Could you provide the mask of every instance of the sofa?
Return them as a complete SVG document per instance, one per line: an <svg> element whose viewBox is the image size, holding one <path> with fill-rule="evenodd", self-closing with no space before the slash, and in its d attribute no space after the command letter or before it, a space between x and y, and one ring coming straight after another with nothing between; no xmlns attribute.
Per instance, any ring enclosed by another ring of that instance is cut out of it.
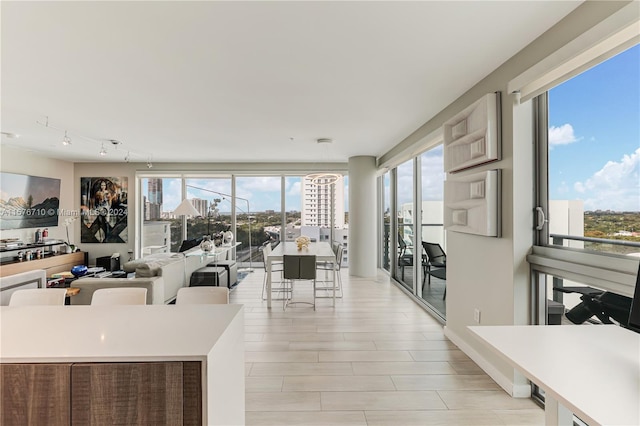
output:
<svg viewBox="0 0 640 426"><path fill-rule="evenodd" d="M129 287L141 287L147 289L147 304L167 304L175 300L179 288L188 286L192 272L206 264L206 260L201 256L190 256L186 253L158 253L148 255L140 259L129 261L123 265L123 269L130 276L126 278L107 278L89 277L81 278L73 282L72 286L80 289L79 294L70 298L72 305L87 305L91 303L91 299L94 291L100 288Z"/></svg>
<svg viewBox="0 0 640 426"><path fill-rule="evenodd" d="M8 305L13 292L19 289L42 288L46 287L46 271L42 269L39 269L2 277L0 277L0 306L4 306Z"/></svg>

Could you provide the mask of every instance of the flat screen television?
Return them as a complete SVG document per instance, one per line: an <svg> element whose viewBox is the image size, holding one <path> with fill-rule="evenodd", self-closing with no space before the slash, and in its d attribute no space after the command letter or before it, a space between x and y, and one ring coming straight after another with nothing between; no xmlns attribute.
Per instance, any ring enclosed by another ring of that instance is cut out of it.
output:
<svg viewBox="0 0 640 426"><path fill-rule="evenodd" d="M41 228L57 226L58 222L61 179L0 172L0 230L9 230L27 228Z"/></svg>
<svg viewBox="0 0 640 426"><path fill-rule="evenodd" d="M634 294L632 301L631 307L628 324L629 328L634 330L640 333L640 265L637 273L636 282Z"/></svg>

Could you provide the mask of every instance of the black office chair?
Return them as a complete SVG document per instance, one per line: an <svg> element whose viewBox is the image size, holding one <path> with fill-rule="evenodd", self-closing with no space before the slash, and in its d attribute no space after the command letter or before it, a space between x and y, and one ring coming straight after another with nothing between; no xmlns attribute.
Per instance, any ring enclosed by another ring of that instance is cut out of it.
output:
<svg viewBox="0 0 640 426"><path fill-rule="evenodd" d="M446 255L441 246L437 243L421 242L426 253L427 258L425 262L423 262L424 273L423 282L423 289L426 280L430 286L431 275L432 276L446 281ZM443 298L446 298L446 285L445 287Z"/></svg>

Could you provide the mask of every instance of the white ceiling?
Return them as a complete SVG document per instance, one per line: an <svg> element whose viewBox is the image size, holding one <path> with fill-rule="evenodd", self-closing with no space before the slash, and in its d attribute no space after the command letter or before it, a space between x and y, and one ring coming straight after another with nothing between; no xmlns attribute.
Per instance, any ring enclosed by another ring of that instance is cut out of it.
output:
<svg viewBox="0 0 640 426"><path fill-rule="evenodd" d="M576 1L357 2L1 2L1 79L2 131L19 135L19 139L2 136L2 144L29 148L51 157L79 161L122 161L128 150L133 161L173 162L274 161L346 161L351 155L382 155L580 4ZM330 148L316 144L316 138L333 138ZM72 139L72 146L61 145L65 128ZM102 141L110 154L97 157ZM122 141L115 152L108 139Z"/></svg>

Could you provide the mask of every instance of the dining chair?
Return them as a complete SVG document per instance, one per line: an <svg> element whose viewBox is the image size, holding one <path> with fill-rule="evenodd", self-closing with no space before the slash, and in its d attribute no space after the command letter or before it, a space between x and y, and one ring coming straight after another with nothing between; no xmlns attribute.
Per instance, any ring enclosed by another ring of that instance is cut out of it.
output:
<svg viewBox="0 0 640 426"><path fill-rule="evenodd" d="M146 303L147 288L125 287L119 287L117 288L103 288L95 290L92 296L91 305L145 305Z"/></svg>
<svg viewBox="0 0 640 426"><path fill-rule="evenodd" d="M176 300L176 305L191 304L229 304L229 290L227 287L205 286L199 286L197 287L183 287L178 290Z"/></svg>
<svg viewBox="0 0 640 426"><path fill-rule="evenodd" d="M317 285L315 290L320 290L324 292L328 291L332 291L334 285L336 288L336 297L341 299L342 295L342 283L341 276L340 272L343 258L343 252L344 248L340 245L338 245L336 251L336 261L332 262L317 262L317 269L320 271L332 271L335 275L333 281L333 286L321 286ZM330 298L334 296L329 295L327 296L316 296L316 298Z"/></svg>
<svg viewBox="0 0 640 426"><path fill-rule="evenodd" d="M33 289L23 289L15 290L11 295L9 306L49 305L65 305L66 288L35 288Z"/></svg>
<svg viewBox="0 0 640 426"><path fill-rule="evenodd" d="M271 289L272 293L279 293L285 291L285 287L282 281L283 263L282 261L272 261L271 268L271 274L275 273L280 274L281 279L279 280L280 286L274 286L274 282L272 277L272 282ZM267 280L267 275L269 271L267 267L267 260L272 251L271 243L269 242L264 244L262 249L264 265L265 269L265 273L263 281L262 296L262 300L266 300L266 296L265 296ZM278 297L274 300L280 300Z"/></svg>
<svg viewBox="0 0 640 426"><path fill-rule="evenodd" d="M283 255L283 276L286 289L283 305L283 311L288 305L303 304L307 304L312 305L314 310L316 309L316 255ZM301 280L307 280L312 281L313 285L312 290L312 302L306 301L294 301L294 283Z"/></svg>

